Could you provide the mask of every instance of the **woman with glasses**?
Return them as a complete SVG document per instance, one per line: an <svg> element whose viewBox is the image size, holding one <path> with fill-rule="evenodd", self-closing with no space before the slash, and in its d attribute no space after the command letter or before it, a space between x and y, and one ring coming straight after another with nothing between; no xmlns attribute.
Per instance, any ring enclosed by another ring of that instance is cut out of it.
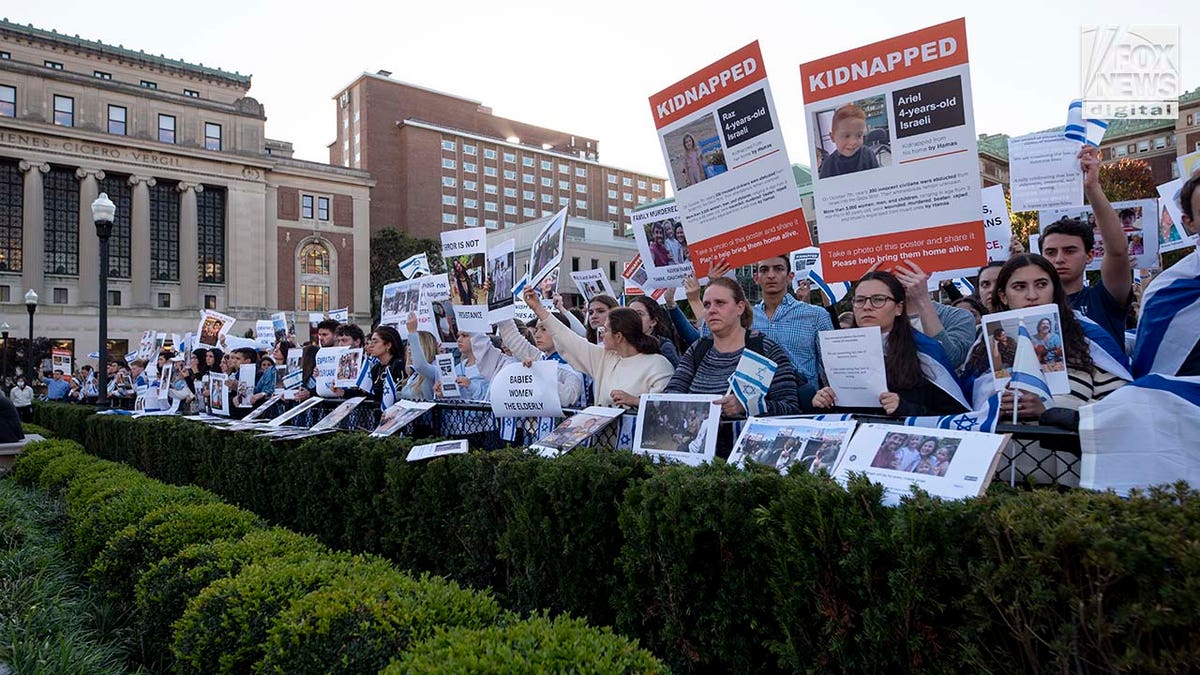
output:
<svg viewBox="0 0 1200 675"><path fill-rule="evenodd" d="M954 414L966 411L961 401L936 384L934 380L937 376L922 361L917 340L928 342L926 349L936 352L941 347L924 336L917 334L908 321L904 287L894 275L888 272L876 271L867 274L860 280L851 299L856 327L879 326L884 343L884 365L888 390L879 396L879 400L885 414L898 417ZM824 387L817 392L813 399L813 408L832 409L837 407L836 395L832 387ZM874 409L863 412L878 412Z"/></svg>

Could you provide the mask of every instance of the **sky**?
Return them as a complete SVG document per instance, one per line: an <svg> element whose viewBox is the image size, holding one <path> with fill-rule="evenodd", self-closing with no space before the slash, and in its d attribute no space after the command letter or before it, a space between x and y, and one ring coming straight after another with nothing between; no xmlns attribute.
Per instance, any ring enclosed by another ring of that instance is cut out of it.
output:
<svg viewBox="0 0 1200 675"><path fill-rule="evenodd" d="M393 78L479 101L500 116L600 140L600 162L659 176L667 176L648 101L649 96L754 40L759 40L791 162L810 163L798 64L963 16L964 3L933 0L922 2L812 2L692 0L688 2L609 0L595 3L479 0L422 2L207 0L203 3L124 2L120 4L60 0L6 9L8 20L254 76L250 94L266 107L268 137L293 142L298 158L328 162L327 146L335 138L335 95L361 73L390 70ZM1067 102L1080 94L1080 24L1180 24L1183 91L1200 87L1200 49L1191 49L1192 27L1200 25L1200 5L1173 0L1117 1L1008 0L974 5L966 15L976 132L1020 134L1064 123Z"/></svg>

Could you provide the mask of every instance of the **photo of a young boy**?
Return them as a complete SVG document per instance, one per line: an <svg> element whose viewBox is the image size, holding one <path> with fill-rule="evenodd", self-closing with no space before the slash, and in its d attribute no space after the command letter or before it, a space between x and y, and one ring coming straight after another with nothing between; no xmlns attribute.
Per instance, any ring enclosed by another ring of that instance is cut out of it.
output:
<svg viewBox="0 0 1200 675"><path fill-rule="evenodd" d="M867 116L863 109L851 102L835 110L830 126L829 137L837 151L827 155L820 165L818 177L822 179L878 168L880 165L875 154L865 141L867 134Z"/></svg>

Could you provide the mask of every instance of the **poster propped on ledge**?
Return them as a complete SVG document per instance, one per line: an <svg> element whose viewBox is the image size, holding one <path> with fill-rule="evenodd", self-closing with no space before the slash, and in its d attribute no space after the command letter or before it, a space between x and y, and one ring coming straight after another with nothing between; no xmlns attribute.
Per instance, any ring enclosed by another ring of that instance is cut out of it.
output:
<svg viewBox="0 0 1200 675"><path fill-rule="evenodd" d="M649 101L686 235L688 258L697 269L708 270L715 261L724 261L733 268L811 245L811 240L771 94L759 45L755 41L651 96ZM644 280L637 285L648 288Z"/></svg>
<svg viewBox="0 0 1200 675"><path fill-rule="evenodd" d="M974 127L965 20L957 19L800 65L813 175L816 219L820 224L824 277L827 282L855 281L876 262L887 268L902 260L913 260L927 272L983 266L987 259L980 207L978 145Z"/></svg>
<svg viewBox="0 0 1200 675"><path fill-rule="evenodd" d="M414 462L446 455L459 454L464 454L468 452L468 442L464 439L459 440L447 441L414 446L410 451L406 459L409 462Z"/></svg>
<svg viewBox="0 0 1200 675"><path fill-rule="evenodd" d="M543 456L553 458L565 453L589 440L623 414L623 409L599 406L591 406L567 418L548 434L538 439L531 447Z"/></svg>
<svg viewBox="0 0 1200 675"><path fill-rule="evenodd" d="M431 402L408 401L402 399L391 406L384 412L376 429L369 434L373 437L387 437L410 424L433 408L437 403Z"/></svg>
<svg viewBox="0 0 1200 675"><path fill-rule="evenodd" d="M644 394L641 398L636 427L636 433L633 448L633 452L677 461L694 466L713 459L715 455L716 437L722 408L716 402L720 397L710 395L688 394Z"/></svg>
<svg viewBox="0 0 1200 675"><path fill-rule="evenodd" d="M337 428L343 420L345 420L357 406L367 399L365 396L358 396L346 400L311 427L312 431L332 430Z"/></svg>
<svg viewBox="0 0 1200 675"><path fill-rule="evenodd" d="M823 421L801 418L763 418L749 418L729 455L729 463L740 467L747 461L775 468L785 475L795 465L803 466L810 474L822 469L832 472L856 425L856 421Z"/></svg>
<svg viewBox="0 0 1200 675"><path fill-rule="evenodd" d="M486 280L486 228L479 227L441 232L442 252L447 271L451 300L459 330L469 332L485 332L489 331Z"/></svg>

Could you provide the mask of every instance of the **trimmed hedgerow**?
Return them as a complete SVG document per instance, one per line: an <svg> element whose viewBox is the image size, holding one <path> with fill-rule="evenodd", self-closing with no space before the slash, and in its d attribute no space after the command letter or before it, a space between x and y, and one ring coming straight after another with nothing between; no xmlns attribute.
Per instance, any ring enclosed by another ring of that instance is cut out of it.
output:
<svg viewBox="0 0 1200 675"><path fill-rule="evenodd" d="M152 511L133 524L126 527L113 536L88 571L88 577L105 591L109 598L127 603L134 601L134 588L138 577L154 563L166 556L173 555L189 545L210 542L217 539L239 537L263 525L253 513L222 503L203 503L199 504L171 504Z"/></svg>
<svg viewBox="0 0 1200 675"><path fill-rule="evenodd" d="M83 448L73 441L44 440L31 442L25 446L20 454L16 457L11 475L21 484L29 486L36 486L49 461L65 454L76 455L82 454Z"/></svg>
<svg viewBox="0 0 1200 675"><path fill-rule="evenodd" d="M256 667L256 672L286 674L307 673L337 675L377 672L416 642L432 637L436 629L444 627L480 628L494 624L502 618L502 612L495 600L485 593L469 591L443 579L427 577L416 579L394 570L386 570L378 573L362 573L336 579L327 586L298 599L282 612L267 638L264 657Z"/></svg>
<svg viewBox="0 0 1200 675"><path fill-rule="evenodd" d="M26 436L35 435L43 436L43 439L51 439L56 438L56 434L49 429L35 424L27 423L22 423L22 431Z"/></svg>
<svg viewBox="0 0 1200 675"><path fill-rule="evenodd" d="M561 617L552 621L544 617L533 618L501 626L478 629L458 628L440 632L433 638L417 645L407 654L384 671L384 675L403 675L420 673L459 674L482 673L544 673L567 672L583 675L606 675L610 673L664 674L671 672L648 652L638 647L636 642L604 630L589 628L585 622L567 617Z"/></svg>

